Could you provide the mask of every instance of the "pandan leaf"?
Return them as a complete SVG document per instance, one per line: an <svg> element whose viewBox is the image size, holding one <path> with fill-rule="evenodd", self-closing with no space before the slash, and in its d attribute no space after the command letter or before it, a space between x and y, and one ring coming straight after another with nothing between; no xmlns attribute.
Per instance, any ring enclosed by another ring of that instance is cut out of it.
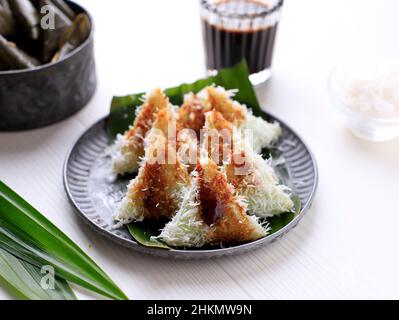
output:
<svg viewBox="0 0 399 320"><path fill-rule="evenodd" d="M7 251L13 255L39 268L45 265L50 265L54 267L57 276L66 280L77 284L92 291L113 299L127 299L125 295L99 267L70 239L59 229L11 189L0 180L0 248Z"/></svg>
<svg viewBox="0 0 399 320"><path fill-rule="evenodd" d="M57 277L54 278L54 287L46 289L42 287L41 283L43 278L46 274L41 272L41 269L17 258L8 252L0 248L0 276L8 285L17 296L23 299L36 300L76 300L76 297L66 281Z"/></svg>

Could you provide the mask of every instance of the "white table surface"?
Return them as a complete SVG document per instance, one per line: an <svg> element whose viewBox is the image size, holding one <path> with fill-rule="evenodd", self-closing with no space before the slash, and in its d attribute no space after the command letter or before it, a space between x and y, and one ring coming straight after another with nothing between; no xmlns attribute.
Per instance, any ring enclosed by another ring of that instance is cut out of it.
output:
<svg viewBox="0 0 399 320"><path fill-rule="evenodd" d="M332 66L348 57L360 57L365 54L398 57L399 1L336 0L332 1L304 0L287 0L277 42L273 78L266 86L257 89L260 101L266 110L282 119L299 132L315 153L320 172L320 184L313 207L297 228L278 242L246 255L209 261L174 261L142 255L119 247L88 229L74 213L69 204L62 185L62 167L66 152L78 136L92 124L107 113L112 95L138 92L158 86L166 87L201 77L204 72L201 34L197 0L107 1L79 0L93 15L96 26L96 54L99 84L95 97L84 110L68 120L46 128L27 132L0 134L0 177L48 217L90 255L132 299L220 299L377 298L399 298L399 259L398 255L399 231L399 211L397 201L399 194L399 140L377 144L362 141L355 137L335 119L326 87L327 78ZM93 298L88 294L79 290L79 298ZM13 298L0 289L0 298Z"/></svg>

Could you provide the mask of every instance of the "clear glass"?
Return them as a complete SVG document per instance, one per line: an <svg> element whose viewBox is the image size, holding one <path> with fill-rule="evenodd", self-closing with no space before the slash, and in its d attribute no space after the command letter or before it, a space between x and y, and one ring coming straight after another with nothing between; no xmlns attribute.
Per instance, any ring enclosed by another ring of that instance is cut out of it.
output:
<svg viewBox="0 0 399 320"><path fill-rule="evenodd" d="M329 80L329 90L335 106L344 124L357 136L366 140L378 142L388 141L399 137L399 117L381 118L371 116L355 112L347 106L344 97L344 96L349 84L353 79L354 75L361 74L368 70L373 63L369 61L365 62L360 61L356 62L351 62L335 67L331 73Z"/></svg>
<svg viewBox="0 0 399 320"><path fill-rule="evenodd" d="M254 85L260 84L270 79L275 42L283 4L283 0L200 0L201 8L201 16L207 68L209 73L213 74L217 70L232 66L238 63L244 58L246 58L251 75L251 80Z"/></svg>

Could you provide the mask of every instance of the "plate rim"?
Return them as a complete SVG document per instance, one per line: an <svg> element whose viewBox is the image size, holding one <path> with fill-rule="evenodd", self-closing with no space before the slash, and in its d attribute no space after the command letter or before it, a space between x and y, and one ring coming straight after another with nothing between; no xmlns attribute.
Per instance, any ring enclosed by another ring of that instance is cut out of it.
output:
<svg viewBox="0 0 399 320"><path fill-rule="evenodd" d="M154 247L147 247L139 243L134 239L127 239L113 233L94 223L78 206L70 190L67 179L68 165L69 161L74 150L83 137L91 130L102 123L106 124L109 114L96 121L85 130L76 138L66 154L63 166L63 184L67 197L75 212L91 229L120 245L128 249L147 254L168 258L195 259L210 258L242 253L258 248L261 246L272 243L280 238L296 227L312 206L319 183L319 175L317 162L313 152L303 138L285 122L273 115L262 110L265 115L281 124L297 137L301 142L310 156L314 170L314 183L309 198L297 216L293 220L278 231L272 234L251 242L226 248L210 249L201 250L201 249L194 250L190 249L178 249L172 248L168 250Z"/></svg>

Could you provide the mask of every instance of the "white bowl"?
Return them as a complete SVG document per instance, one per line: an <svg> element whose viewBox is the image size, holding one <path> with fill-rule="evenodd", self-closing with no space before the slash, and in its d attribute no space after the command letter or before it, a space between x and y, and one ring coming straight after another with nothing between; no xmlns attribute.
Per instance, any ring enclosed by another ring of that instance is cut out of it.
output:
<svg viewBox="0 0 399 320"><path fill-rule="evenodd" d="M372 65L368 63L361 63L358 62L345 65L341 65L333 69L329 78L329 90L334 103L335 108L348 128L356 135L361 138L372 141L388 141L393 139L399 137L399 117L389 117L384 118L371 116L352 110L344 98L347 88L357 75L361 74Z"/></svg>

